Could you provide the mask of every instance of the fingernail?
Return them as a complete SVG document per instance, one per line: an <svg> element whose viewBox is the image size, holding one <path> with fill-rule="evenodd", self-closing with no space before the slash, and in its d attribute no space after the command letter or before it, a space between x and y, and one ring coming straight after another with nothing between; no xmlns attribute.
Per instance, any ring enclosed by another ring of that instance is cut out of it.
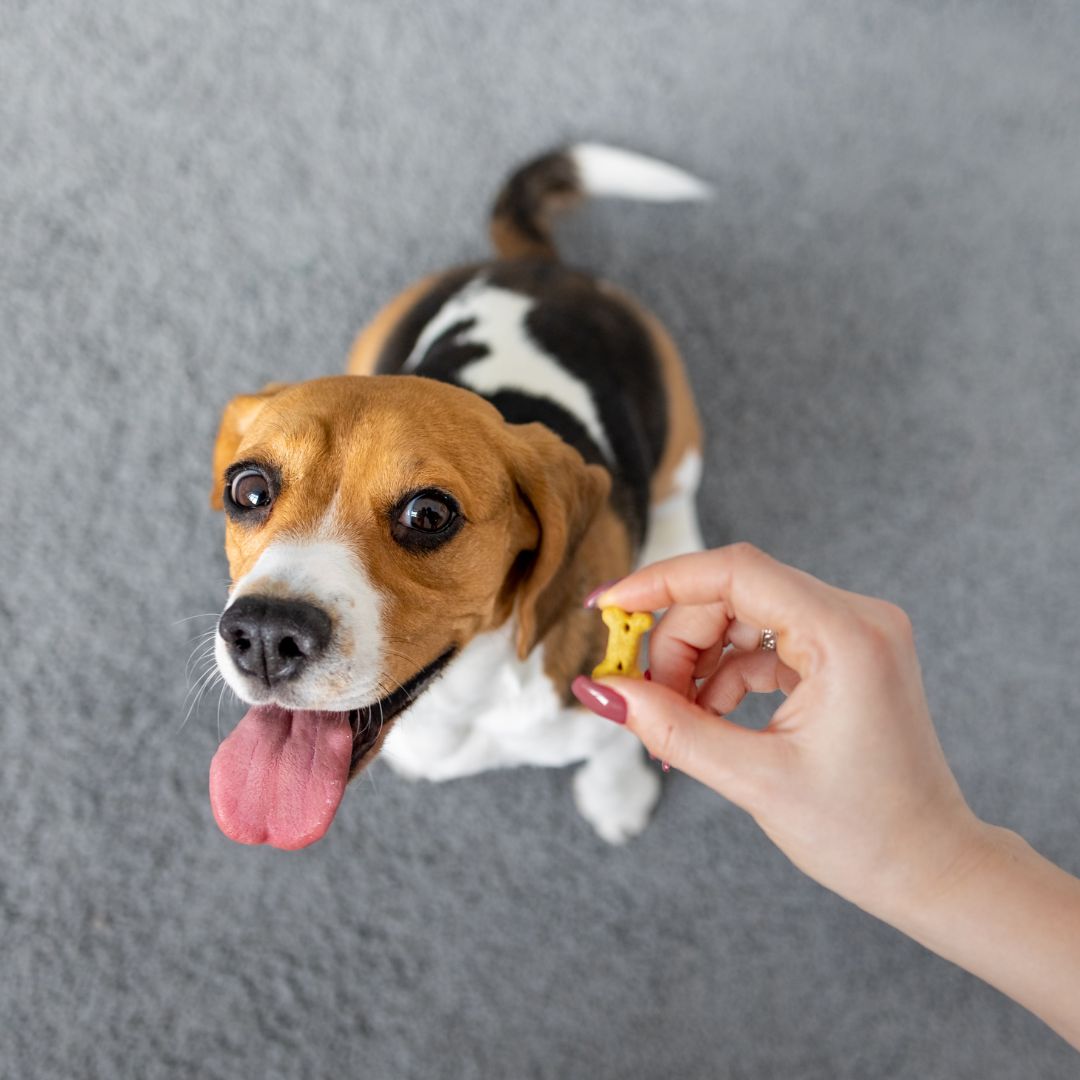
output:
<svg viewBox="0 0 1080 1080"><path fill-rule="evenodd" d="M586 596L583 602L583 606L587 608L595 607L597 601L601 595L617 584L620 579L614 579L596 588Z"/></svg>
<svg viewBox="0 0 1080 1080"><path fill-rule="evenodd" d="M571 689L577 699L587 708L598 715L621 725L626 723L627 708L625 699L607 687L585 676L578 676L572 682Z"/></svg>
<svg viewBox="0 0 1080 1080"><path fill-rule="evenodd" d="M646 681L652 681L651 670L646 669L643 675L643 679Z"/></svg>

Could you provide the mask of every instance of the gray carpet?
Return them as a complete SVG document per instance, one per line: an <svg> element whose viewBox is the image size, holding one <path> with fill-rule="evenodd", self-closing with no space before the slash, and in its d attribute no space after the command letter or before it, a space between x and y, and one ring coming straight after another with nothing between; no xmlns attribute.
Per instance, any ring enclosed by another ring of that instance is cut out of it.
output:
<svg viewBox="0 0 1080 1080"><path fill-rule="evenodd" d="M234 846L216 831L206 797L208 761L240 708L208 696L185 723L188 653L223 600L222 522L207 507L212 436L224 401L265 381L338 372L355 329L416 275L486 253L485 212L500 177L519 159L570 138L595 138L669 157L717 184L708 207L592 206L561 229L566 256L621 282L655 306L684 348L711 433L702 507L709 542L747 538L830 581L900 601L914 618L932 706L955 771L979 814L1017 829L1049 857L1080 873L1080 566L1080 79L1080 14L1073 3L666 2L249 3L7 0L0 9L0 528L0 710L0 1075L15 1078L883 1078L1072 1078L1079 1061L1057 1037L1011 1002L801 877L742 814L684 777L670 775L654 825L624 850L604 847L572 810L568 771L515 771L442 786L413 786L378 766L350 791L327 840L297 855Z"/></svg>

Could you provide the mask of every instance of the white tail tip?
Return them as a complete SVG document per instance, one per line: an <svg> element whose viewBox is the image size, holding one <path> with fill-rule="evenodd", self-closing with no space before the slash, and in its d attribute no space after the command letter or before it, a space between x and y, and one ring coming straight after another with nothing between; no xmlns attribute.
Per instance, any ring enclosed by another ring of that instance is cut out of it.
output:
<svg viewBox="0 0 1080 1080"><path fill-rule="evenodd" d="M663 161L630 151L598 143L580 143L570 147L569 154L577 168L586 195L654 201L708 200L714 192L711 186L688 173Z"/></svg>

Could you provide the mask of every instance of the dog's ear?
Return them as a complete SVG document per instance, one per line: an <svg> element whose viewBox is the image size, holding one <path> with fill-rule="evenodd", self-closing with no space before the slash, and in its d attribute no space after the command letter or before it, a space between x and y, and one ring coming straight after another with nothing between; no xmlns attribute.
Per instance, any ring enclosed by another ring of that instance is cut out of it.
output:
<svg viewBox="0 0 1080 1080"><path fill-rule="evenodd" d="M270 383L257 393L237 396L226 406L221 419L213 454L214 485L210 495L210 506L216 510L223 510L223 478L226 467L232 462L242 438L261 409L269 399L289 385L284 383Z"/></svg>
<svg viewBox="0 0 1080 1080"><path fill-rule="evenodd" d="M525 425L508 425L512 433L510 467L517 486L524 535L531 538L519 556L516 572L522 575L517 591L517 653L523 660L556 620L581 584L568 572L584 538L610 491L611 475L599 465L587 464L580 454L542 424L534 423Z"/></svg>

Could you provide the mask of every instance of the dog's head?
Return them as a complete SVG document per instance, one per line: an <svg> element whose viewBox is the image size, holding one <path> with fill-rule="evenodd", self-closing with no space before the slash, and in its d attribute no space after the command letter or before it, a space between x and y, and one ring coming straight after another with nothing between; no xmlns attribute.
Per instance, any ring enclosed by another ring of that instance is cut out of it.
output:
<svg viewBox="0 0 1080 1080"><path fill-rule="evenodd" d="M312 843L328 828L348 780L376 755L392 722L471 638L514 617L518 654L525 657L573 597L577 579L564 572L610 489L609 473L584 459L541 424L512 425L479 396L445 383L411 376L343 376L279 387L234 399L224 413L213 459L217 478L211 502L227 514L226 546L233 585L215 638L217 664L231 689L253 706L214 757L210 792L217 823L235 840L293 848Z"/></svg>

